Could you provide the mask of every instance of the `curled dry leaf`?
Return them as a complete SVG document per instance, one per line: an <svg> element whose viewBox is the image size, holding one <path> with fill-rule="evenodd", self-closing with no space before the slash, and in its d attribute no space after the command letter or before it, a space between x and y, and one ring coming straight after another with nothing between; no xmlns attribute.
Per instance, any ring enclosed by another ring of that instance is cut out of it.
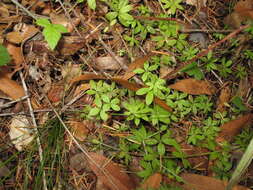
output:
<svg viewBox="0 0 253 190"><path fill-rule="evenodd" d="M216 91L214 86L213 86L207 81L193 79L189 78L191 79L187 79L181 80L172 85L168 86L171 88L180 91L190 94L195 95L199 95L203 94L210 95L214 94L215 92Z"/></svg>
<svg viewBox="0 0 253 190"><path fill-rule="evenodd" d="M149 190L150 188L154 189L158 189L160 187L162 180L162 175L160 173L156 173L154 174L147 179L141 186L142 189L145 190Z"/></svg>
<svg viewBox="0 0 253 190"><path fill-rule="evenodd" d="M221 90L219 98L217 102L217 110L218 112L222 112L225 111L225 103L229 102L231 95L231 91L229 86L226 86Z"/></svg>
<svg viewBox="0 0 253 190"><path fill-rule="evenodd" d="M25 93L22 86L19 85L16 81L12 80L6 76L1 74L0 72L0 90L10 97L11 98L15 100L16 100L26 95L25 94Z"/></svg>
<svg viewBox="0 0 253 190"><path fill-rule="evenodd" d="M62 99L64 95L64 86L60 84L55 84L54 86L53 84L48 93L48 97L51 102L53 103L57 103L62 100Z"/></svg>
<svg viewBox="0 0 253 190"><path fill-rule="evenodd" d="M248 94L252 87L248 78L249 77L244 77L246 78L242 78L239 83L239 87L237 93L237 95L243 98L245 98Z"/></svg>
<svg viewBox="0 0 253 190"><path fill-rule="evenodd" d="M6 5L2 3L0 3L0 17L2 18L6 18L10 16L9 10L8 9Z"/></svg>
<svg viewBox="0 0 253 190"><path fill-rule="evenodd" d="M120 166L112 161L101 155L96 153L89 153L89 155L92 160L88 160L90 167L92 170L96 175L103 183L106 186L111 190L132 190L134 189L134 185L132 182L131 178L125 173L124 172Z"/></svg>
<svg viewBox="0 0 253 190"><path fill-rule="evenodd" d="M19 44L23 42L26 39L31 37L36 34L39 30L37 28L32 25L28 25L23 23L20 23L13 28L16 29L12 32L9 32L6 37L8 41L15 44Z"/></svg>
<svg viewBox="0 0 253 190"><path fill-rule="evenodd" d="M81 169L87 169L85 170L89 169L88 166L88 165L85 155L82 153L78 153L74 155L70 158L70 167L78 172L79 171L83 170Z"/></svg>
<svg viewBox="0 0 253 190"><path fill-rule="evenodd" d="M73 132L73 134L78 140L83 141L86 139L88 132L89 134L89 129L86 127L85 123L77 121L69 121L71 127Z"/></svg>
<svg viewBox="0 0 253 190"><path fill-rule="evenodd" d="M34 137L32 134L32 130L29 121L26 116L22 116L18 115L20 116L15 116L13 117L9 126L10 132L9 130L9 135L12 142L15 146L18 151L22 151L24 147L28 145L33 139Z"/></svg>
<svg viewBox="0 0 253 190"><path fill-rule="evenodd" d="M220 130L219 134L216 139L217 142L223 142L224 140L229 141L231 141L234 137L235 136L240 132L242 128L246 126L253 118L253 114L247 114L245 115L240 117L234 120L230 121L226 123L221 126L221 132Z"/></svg>
<svg viewBox="0 0 253 190"><path fill-rule="evenodd" d="M186 183L183 185L182 186L184 190L221 190L225 190L227 183L228 182L223 181L210 177L198 175L197 174L183 173L181 176ZM249 190L251 189L241 186L236 186L231 190Z"/></svg>
<svg viewBox="0 0 253 190"><path fill-rule="evenodd" d="M235 13L236 11L240 16L248 18L253 19L253 4L252 0L241 0L238 2L237 3L234 8L235 9Z"/></svg>
<svg viewBox="0 0 253 190"><path fill-rule="evenodd" d="M20 47L16 47L16 46L10 43L8 43L6 47L13 60L10 64L10 65L14 65L16 69L17 68L22 66L20 65L22 65L24 60L21 49Z"/></svg>
<svg viewBox="0 0 253 190"><path fill-rule="evenodd" d="M252 0L242 0L238 1L234 8L234 11L225 18L224 21L225 24L229 25L234 28L239 28L242 23L246 20L249 19L253 19L253 5Z"/></svg>
<svg viewBox="0 0 253 190"><path fill-rule="evenodd" d="M109 56L104 56L106 57L98 57L94 59L94 65L93 63L94 68L101 70L117 70L121 68L121 66L119 64L113 57ZM122 57L117 56L117 59L121 62L125 64L126 64L126 59Z"/></svg>
<svg viewBox="0 0 253 190"><path fill-rule="evenodd" d="M66 56L75 54L78 50L82 49L85 45L85 41L82 37L78 36L63 36L59 42L58 46L57 44L57 49L59 50L60 54Z"/></svg>
<svg viewBox="0 0 253 190"><path fill-rule="evenodd" d="M69 33L73 31L75 26L77 26L80 22L80 18L73 18L70 20L67 18L65 14L62 14L58 15L54 13L51 13L50 16L50 18L53 24L58 24L62 25L67 28L67 29Z"/></svg>

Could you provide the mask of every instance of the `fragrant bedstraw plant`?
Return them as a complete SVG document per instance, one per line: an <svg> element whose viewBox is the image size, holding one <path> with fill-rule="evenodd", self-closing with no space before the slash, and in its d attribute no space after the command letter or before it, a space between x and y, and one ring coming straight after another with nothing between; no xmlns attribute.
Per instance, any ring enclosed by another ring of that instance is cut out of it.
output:
<svg viewBox="0 0 253 190"><path fill-rule="evenodd" d="M120 101L118 97L119 95L119 90L115 88L115 83L113 83L110 85L105 82L100 80L97 83L92 80L90 82L91 89L87 91L87 94L96 96L95 97L94 102L95 103L95 107L91 108L89 111L88 116L91 117L98 116L96 117L100 118L105 121L108 119L108 112L113 111L118 111L120 110L120 106L119 105Z"/></svg>
<svg viewBox="0 0 253 190"><path fill-rule="evenodd" d="M110 21L110 25L113 25L117 23L118 20L122 25L123 25L127 27L134 21L134 18L128 12L132 10L132 6L130 5L129 4L128 0L109 0L109 6L112 11L106 14L106 18ZM107 0L106 2L108 2Z"/></svg>
<svg viewBox="0 0 253 190"><path fill-rule="evenodd" d="M160 129L156 132L148 131L143 125L138 129L132 129L132 136L128 137L129 144L130 150L135 151L139 151L143 153L143 158L139 164L145 169L137 174L144 178L149 176L153 173L160 170L172 177L178 177L177 175L181 168L177 166L175 162L169 159L162 160L161 158L166 155L166 146L171 146L176 150L172 152L173 157L180 159L183 163L185 168L189 167L189 162L185 159L185 155L182 151L179 144L177 142L172 136L166 125L161 125Z"/></svg>

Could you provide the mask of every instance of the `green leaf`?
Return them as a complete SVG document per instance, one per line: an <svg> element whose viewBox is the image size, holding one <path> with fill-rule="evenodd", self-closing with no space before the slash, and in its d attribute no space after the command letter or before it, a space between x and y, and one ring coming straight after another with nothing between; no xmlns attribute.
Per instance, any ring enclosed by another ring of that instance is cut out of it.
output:
<svg viewBox="0 0 253 190"><path fill-rule="evenodd" d="M67 28L60 24L52 24L53 28L60 33L67 33L67 31L68 33Z"/></svg>
<svg viewBox="0 0 253 190"><path fill-rule="evenodd" d="M49 20L44 18L40 18L42 19L37 19L36 22L36 24L43 27L47 27L51 26L51 24Z"/></svg>
<svg viewBox="0 0 253 190"><path fill-rule="evenodd" d="M122 7L119 12L121 14L122 13L126 13L130 11L131 9L132 11L132 6L131 5L127 5L127 6Z"/></svg>
<svg viewBox="0 0 253 190"><path fill-rule="evenodd" d="M116 105L117 104L112 104L111 107L114 111L119 111L120 110L120 106Z"/></svg>
<svg viewBox="0 0 253 190"><path fill-rule="evenodd" d="M145 143L148 145L154 145L158 143L158 141L156 139L152 138L145 140Z"/></svg>
<svg viewBox="0 0 253 190"><path fill-rule="evenodd" d="M103 94L101 97L104 102L109 103L110 103L110 99L107 95Z"/></svg>
<svg viewBox="0 0 253 190"><path fill-rule="evenodd" d="M0 66L6 65L6 64L10 62L11 59L9 54L6 48L1 44L0 45Z"/></svg>
<svg viewBox="0 0 253 190"><path fill-rule="evenodd" d="M167 43L168 46L174 46L176 44L177 40L173 39L172 40L168 40Z"/></svg>
<svg viewBox="0 0 253 190"><path fill-rule="evenodd" d="M139 89L136 93L138 95L143 95L148 93L149 92L149 88L143 88Z"/></svg>
<svg viewBox="0 0 253 190"><path fill-rule="evenodd" d="M106 121L108 118L108 114L106 112L102 110L100 113L100 116L103 121Z"/></svg>
<svg viewBox="0 0 253 190"><path fill-rule="evenodd" d="M181 72L186 72L188 75L193 76L198 80L200 80L204 78L204 74L203 73L198 66L196 62L193 62L193 63L186 65L182 70L181 68Z"/></svg>
<svg viewBox="0 0 253 190"><path fill-rule="evenodd" d="M98 115L98 114L100 110L99 108L95 107L96 108L92 108L89 113L90 116L93 116Z"/></svg>
<svg viewBox="0 0 253 190"><path fill-rule="evenodd" d="M114 20L118 15L118 13L116 12L111 12L107 13L105 17L110 21Z"/></svg>
<svg viewBox="0 0 253 190"><path fill-rule="evenodd" d="M241 97L237 96L235 96L234 98L233 96L232 103L241 111L246 111L247 109L242 100Z"/></svg>
<svg viewBox="0 0 253 190"><path fill-rule="evenodd" d="M164 155L165 153L165 148L164 144L160 143L159 143L157 147L158 151L158 152L160 155Z"/></svg>
<svg viewBox="0 0 253 190"><path fill-rule="evenodd" d="M87 3L88 1L88 5L91 9L95 10L96 8L96 0L88 0Z"/></svg>
<svg viewBox="0 0 253 190"><path fill-rule="evenodd" d="M44 36L51 50L54 50L57 45L59 40L60 40L61 36L61 33L60 33L51 26L44 28L43 33Z"/></svg>
<svg viewBox="0 0 253 190"><path fill-rule="evenodd" d="M153 92L151 91L149 91L146 96L146 104L149 105L153 102L154 96Z"/></svg>

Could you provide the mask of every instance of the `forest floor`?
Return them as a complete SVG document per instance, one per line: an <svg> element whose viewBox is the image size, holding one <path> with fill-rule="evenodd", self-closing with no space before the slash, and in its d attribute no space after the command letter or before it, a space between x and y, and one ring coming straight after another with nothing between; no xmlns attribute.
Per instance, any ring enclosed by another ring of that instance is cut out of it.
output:
<svg viewBox="0 0 253 190"><path fill-rule="evenodd" d="M155 1L141 0L40 0L2 0L0 5L0 190L18 189L23 190L31 189L56 190L64 189L87 190L149 190L153 189L166 190L224 190L244 153L253 137L252 123L253 93L253 25L253 0L212 0L159 0ZM253 164L250 164L242 175L236 189L246 190L253 189Z"/></svg>

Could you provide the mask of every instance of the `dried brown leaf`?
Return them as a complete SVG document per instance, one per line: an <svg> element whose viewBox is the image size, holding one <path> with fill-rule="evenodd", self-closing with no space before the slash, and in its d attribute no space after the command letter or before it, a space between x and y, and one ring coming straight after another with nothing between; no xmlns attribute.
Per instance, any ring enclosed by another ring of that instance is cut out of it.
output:
<svg viewBox="0 0 253 190"><path fill-rule="evenodd" d="M253 4L252 0L241 0L238 2L237 3L234 8L235 9L235 13L236 11L240 16L248 18L253 19Z"/></svg>
<svg viewBox="0 0 253 190"><path fill-rule="evenodd" d="M223 142L224 140L229 141L231 141L234 137L235 136L240 132L242 128L246 126L253 118L253 114L247 114L245 115L240 117L234 120L230 121L226 123L221 126L221 130L217 138L216 139L217 142Z"/></svg>
<svg viewBox="0 0 253 190"><path fill-rule="evenodd" d="M185 80L181 80L172 85L168 86L171 88L180 91L190 94L195 95L200 95L202 94L211 95L215 93L215 87L212 86L208 81L204 81L193 79L183 79Z"/></svg>
<svg viewBox="0 0 253 190"><path fill-rule="evenodd" d="M1 72L0 74L0 90L13 99L16 100L26 95L25 94L25 93L22 86L19 85L16 81L12 80L5 75L1 75Z"/></svg>
<svg viewBox="0 0 253 190"><path fill-rule="evenodd" d="M127 80L134 76L136 74L133 71L138 68L142 68L145 62L151 58L149 57L151 57L155 54L153 53L149 53L143 57L137 59L130 64L125 74L122 78L126 80Z"/></svg>
<svg viewBox="0 0 253 190"><path fill-rule="evenodd" d="M186 183L183 185L182 186L184 190L221 190L225 190L225 188L227 184L227 182L216 179L211 177L203 176L195 174L183 173L181 176ZM242 186L236 186L232 189L235 190L248 190L250 189Z"/></svg>
<svg viewBox="0 0 253 190"><path fill-rule="evenodd" d="M89 160L88 160L90 167L92 170L101 181L111 190L132 190L134 189L134 185L132 181L128 175L124 172L120 166L112 161L101 155L96 153L89 153L89 155L93 161ZM93 163L95 162L96 164Z"/></svg>
<svg viewBox="0 0 253 190"><path fill-rule="evenodd" d="M145 190L149 190L150 188L154 189L158 189L160 187L162 180L162 175L160 173L156 173L154 174L147 179L141 186L142 189Z"/></svg>
<svg viewBox="0 0 253 190"><path fill-rule="evenodd" d="M106 57L98 57L94 59L94 68L101 70L117 70L121 68L121 66L119 64L113 57L109 56L104 56ZM121 62L125 64L126 64L126 59L122 57L117 56L117 59Z"/></svg>
<svg viewBox="0 0 253 190"><path fill-rule="evenodd" d="M15 28L14 26L15 30L13 32L9 32L6 37L8 41L15 44L19 44L23 42L26 39L31 37L36 34L39 30L35 27L32 25L27 25L23 23L20 24L18 24Z"/></svg>
<svg viewBox="0 0 253 190"><path fill-rule="evenodd" d="M227 87L224 87L221 91L217 104L217 110L218 112L222 112L225 111L225 103L229 102L231 95L231 91L229 86L225 86Z"/></svg>
<svg viewBox="0 0 253 190"><path fill-rule="evenodd" d="M85 41L82 37L78 36L63 36L59 42L59 44L57 46L57 50L59 50L60 54L66 56L75 54L78 50L82 49L85 45Z"/></svg>
<svg viewBox="0 0 253 190"><path fill-rule="evenodd" d="M21 49L20 47L16 47L16 46L10 43L8 43L6 47L10 55L12 56L13 60L10 64L13 65L15 65L16 68L20 67L22 64L24 60Z"/></svg>
<svg viewBox="0 0 253 190"><path fill-rule="evenodd" d="M73 134L78 140L83 141L86 139L88 132L89 134L89 130L86 126L85 123L77 121L69 121L69 123L72 129L73 133Z"/></svg>
<svg viewBox="0 0 253 190"><path fill-rule="evenodd" d="M51 102L53 103L57 103L62 100L62 99L64 95L64 86L60 84L55 84L54 86L53 84L48 93L48 97Z"/></svg>

